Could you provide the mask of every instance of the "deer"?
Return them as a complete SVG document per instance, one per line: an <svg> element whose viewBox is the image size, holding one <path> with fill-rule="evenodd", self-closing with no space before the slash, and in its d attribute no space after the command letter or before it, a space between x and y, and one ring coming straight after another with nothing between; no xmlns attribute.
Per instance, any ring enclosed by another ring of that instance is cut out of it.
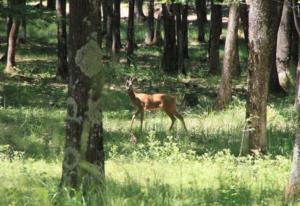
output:
<svg viewBox="0 0 300 206"><path fill-rule="evenodd" d="M137 110L132 117L130 129L130 131L132 131L132 127L135 119L138 114L140 114L141 118L141 129L142 131L144 116L144 111L147 110L163 110L170 118L172 122L169 131L172 129L174 124L176 120L176 118L180 120L185 130L187 131L186 125L185 124L184 119L180 113L176 110L176 96L162 93L146 94L148 93L138 93L134 92L133 87L133 79L131 78L126 80L125 86L127 90L128 95L132 103L137 109Z"/></svg>

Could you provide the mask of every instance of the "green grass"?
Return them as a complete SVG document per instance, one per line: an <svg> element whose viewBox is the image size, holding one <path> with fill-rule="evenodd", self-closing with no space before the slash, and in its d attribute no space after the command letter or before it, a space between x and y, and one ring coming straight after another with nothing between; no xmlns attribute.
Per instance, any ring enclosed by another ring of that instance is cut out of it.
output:
<svg viewBox="0 0 300 206"><path fill-rule="evenodd" d="M55 23L38 24L29 21L28 28L28 44L18 46L17 66L22 75L32 78L33 82L1 75L0 88L0 183L0 205L166 205L288 205L283 198L284 187L288 178L297 117L293 105L293 96L282 97L270 96L268 108L268 156L255 158L238 156L245 123L246 51L244 43L239 44L243 75L234 79L233 101L225 111L214 111L213 108L220 77L209 75L205 59L207 44L196 44L196 27L191 23L189 28L190 58L187 62L188 76L168 76L160 71L159 66L161 47L143 45L145 27L140 22L137 26L136 36L139 47L135 52L134 63L130 68L121 63L112 63L107 65L107 86L103 93L103 115L105 139L106 169L105 189L101 191L99 185L93 185L87 195L83 195L83 189L72 194L68 189L58 190L61 173L66 113L66 85L53 79L56 71ZM161 112L146 112L144 130L139 131L139 120L135 121L134 132L137 138L137 144L130 143L131 135L129 131L131 116L134 110L123 86L124 76L135 76L138 80L135 86L138 91L152 92L157 91L177 94L179 105L183 100L183 94L188 91L184 86L184 82L189 81L195 83L199 104L195 107L178 106L184 116L189 132L185 132L178 121L172 132L167 131L171 121ZM126 35L126 24L122 21L122 40ZM120 59L125 58L125 53L121 50ZM5 65L0 63L1 72ZM53 17L53 13L48 13L49 17ZM2 37L6 32L1 30ZM0 47L2 52L5 47Z"/></svg>

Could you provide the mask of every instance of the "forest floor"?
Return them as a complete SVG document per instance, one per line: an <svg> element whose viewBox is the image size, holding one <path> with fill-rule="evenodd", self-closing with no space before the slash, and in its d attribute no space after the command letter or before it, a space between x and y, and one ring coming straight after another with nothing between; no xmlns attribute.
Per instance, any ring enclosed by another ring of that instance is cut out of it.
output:
<svg viewBox="0 0 300 206"><path fill-rule="evenodd" d="M297 117L293 107L293 94L285 96L270 96L268 107L268 156L260 157L239 157L239 151L245 123L245 108L246 66L247 55L245 45L241 43L240 51L242 75L234 79L234 90L232 103L225 111L215 111L213 107L221 74L215 76L209 75L206 59L206 44L197 44L196 39L196 27L191 23L189 29L189 59L185 62L188 72L187 76L172 76L164 74L159 68L161 51L161 46L148 46L143 44L145 28L142 23L137 23L136 34L138 46L135 52L133 65L128 67L116 62L107 64L107 85L103 95L103 100L106 165L106 191L92 191L86 199L80 191L71 197L62 191L58 192L58 184L60 180L65 130L67 84L55 79L56 67L56 24L37 19L28 24L28 43L17 47L17 65L20 75L12 76L1 75L0 92L0 205L129 205L231 205L288 205L284 200L284 187L288 180ZM134 87L139 91L175 93L178 97L180 111L184 116L188 129L187 134L178 122L172 132L167 131L171 122L161 111L146 112L144 131L139 130L139 120L135 124L134 133L138 139L136 145L130 142L131 135L129 131L131 116L135 109L131 104L123 84L125 76L133 76L138 79ZM184 96L187 92L196 95L198 102L196 106L190 107L184 101ZM126 37L126 23L122 21L122 42ZM125 53L121 50L120 60L125 59ZM185 87L187 82L193 84L192 88ZM6 65L1 62L0 71ZM5 51L3 43L0 50ZM296 201L290 204L299 205ZM6 32L1 30L2 36Z"/></svg>

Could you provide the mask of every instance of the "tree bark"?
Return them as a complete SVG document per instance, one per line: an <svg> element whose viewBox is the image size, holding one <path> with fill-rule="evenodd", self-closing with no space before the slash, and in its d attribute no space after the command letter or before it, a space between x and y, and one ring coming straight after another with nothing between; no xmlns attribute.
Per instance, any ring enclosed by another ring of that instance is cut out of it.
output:
<svg viewBox="0 0 300 206"><path fill-rule="evenodd" d="M162 11L161 9L158 13L157 19L155 27L154 35L152 43L158 45L159 43L160 45L162 41L161 30L161 23L162 15Z"/></svg>
<svg viewBox="0 0 300 206"><path fill-rule="evenodd" d="M290 5L291 4L290 0L284 0L284 4L282 13L281 18L281 20L278 32L277 41L276 59L276 63L279 81L281 87L286 91L288 91L291 84L289 68L290 56L290 52L291 48L290 43L291 28L292 12Z"/></svg>
<svg viewBox="0 0 300 206"><path fill-rule="evenodd" d="M239 5L237 4L231 4L230 6L228 22L228 26L224 52L224 59L222 73L221 81L218 94L217 101L217 105L219 109L224 109L228 104L231 98L232 86L232 80L233 72L237 62L237 54L236 54L238 50L237 47L238 34L239 16Z"/></svg>
<svg viewBox="0 0 300 206"><path fill-rule="evenodd" d="M58 61L58 66L56 75L57 77L61 77L63 80L67 80L68 75L68 71L67 52L67 40L66 21L66 0L56 0L56 4L57 22L57 37L58 42L57 46L58 50L57 49Z"/></svg>
<svg viewBox="0 0 300 206"><path fill-rule="evenodd" d="M154 35L154 0L148 0L148 11L147 24L148 28L147 26L147 31L145 37L145 43L147 44L151 44L153 43Z"/></svg>
<svg viewBox="0 0 300 206"><path fill-rule="evenodd" d="M6 67L4 71L6 73L14 73L15 71L13 67L16 65L15 59L16 49L17 40L20 23L20 18L16 15L11 16L12 20L11 21L11 26L9 31L8 40L7 56L7 60ZM11 3L11 8L16 9L16 12L18 13L20 12L21 14L21 11L17 11L17 10L21 9L22 6L24 6L24 1L22 0L13 0L9 3Z"/></svg>
<svg viewBox="0 0 300 206"><path fill-rule="evenodd" d="M183 54L184 58L189 58L188 49L188 8L189 8L188 4L184 4L186 5L183 5L182 14L182 25L183 41Z"/></svg>
<svg viewBox="0 0 300 206"><path fill-rule="evenodd" d="M69 72L68 98L67 102L68 106L66 129L66 135L61 185L78 189L81 184L85 186L92 185L98 185L103 183L104 173L104 161L103 138L101 103L101 88L104 82L102 78L104 74L101 67L102 52L97 41L97 18L97 0L89 1L70 1L70 11L69 50Z"/></svg>
<svg viewBox="0 0 300 206"><path fill-rule="evenodd" d="M199 42L205 42L205 30L204 28L207 21L206 0L197 0L195 1L196 11L197 19L196 21L198 29L198 38L197 38Z"/></svg>
<svg viewBox="0 0 300 206"><path fill-rule="evenodd" d="M220 5L214 4L212 1L211 10L211 22L210 31L209 50L209 68L210 73L215 74L219 71L220 63L219 57L220 37L222 30L222 6Z"/></svg>
<svg viewBox="0 0 300 206"><path fill-rule="evenodd" d="M134 10L135 14L135 18L138 20L144 21L146 18L143 11L143 6L144 0L135 0L135 8Z"/></svg>
<svg viewBox="0 0 300 206"><path fill-rule="evenodd" d="M283 2L276 2L272 4L271 3L272 12L272 16L270 16L271 21L272 21L270 29L271 37L273 40L269 46L271 51L272 51L272 58L271 71L269 81L269 86L270 92L271 92L275 94L284 92L284 91L280 85L279 81L278 74L276 66L276 61L277 35L279 27L281 17Z"/></svg>
<svg viewBox="0 0 300 206"><path fill-rule="evenodd" d="M183 29L182 13L183 7L182 9L182 4L178 3L177 3L172 6L174 6L174 10L176 22L176 37L177 45L177 54L178 60L177 58L178 73L182 73L186 74L184 63L184 54Z"/></svg>
<svg viewBox="0 0 300 206"><path fill-rule="evenodd" d="M121 0L114 0L114 12L113 19L114 17L113 24L113 38L112 47L112 51L114 54L119 53L121 46L120 28L120 20L121 16L120 11L120 6Z"/></svg>
<svg viewBox="0 0 300 206"><path fill-rule="evenodd" d="M272 12L271 7L272 2L263 0L252 0L250 5L249 16L249 48L248 83L248 90L246 106L246 127L245 138L249 144L248 151L242 150L247 153L255 154L258 152L263 154L267 154L267 131L266 133L267 109L268 85L269 79L270 69L272 65L272 51L270 50L270 46L274 40L270 31L271 24L273 23L271 19Z"/></svg>
<svg viewBox="0 0 300 206"><path fill-rule="evenodd" d="M106 4L107 19L106 26L106 47L107 51L111 52L112 48L113 32L113 22L114 18L113 9L113 1L107 1Z"/></svg>
<svg viewBox="0 0 300 206"><path fill-rule="evenodd" d="M131 65L130 64L132 60L132 57L134 49L134 41L135 43L134 36L134 10L135 0L128 0L129 4L128 22L127 33L127 64Z"/></svg>
<svg viewBox="0 0 300 206"><path fill-rule="evenodd" d="M178 70L178 66L177 62L178 58L177 54L176 37L175 22L175 18L174 13L172 8L173 4L169 5L165 4L162 4L163 19L164 33L164 48L162 58L161 67L165 72L170 73L176 73Z"/></svg>
<svg viewBox="0 0 300 206"><path fill-rule="evenodd" d="M56 1L54 0L47 0L47 9L54 10L55 10L56 5L55 7L55 5Z"/></svg>

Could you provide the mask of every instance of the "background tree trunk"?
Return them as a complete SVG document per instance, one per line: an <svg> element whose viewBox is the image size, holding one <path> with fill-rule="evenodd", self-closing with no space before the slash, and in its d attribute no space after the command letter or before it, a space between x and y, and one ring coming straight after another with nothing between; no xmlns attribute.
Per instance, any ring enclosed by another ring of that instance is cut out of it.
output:
<svg viewBox="0 0 300 206"><path fill-rule="evenodd" d="M164 31L164 48L162 58L161 67L165 72L170 73L176 73L178 70L178 66L177 62L178 58L177 56L178 52L177 51L176 41L175 20L174 14L172 10L173 4L169 5L165 4L162 4L163 19Z"/></svg>
<svg viewBox="0 0 300 206"><path fill-rule="evenodd" d="M6 67L4 71L6 73L11 73L15 72L14 68L12 68L16 65L15 58L16 50L17 38L20 24L20 20L19 16L15 15L11 16L12 19L11 22L8 22L9 26L11 25L9 32L8 40L7 55L7 60ZM10 0L11 8L18 10L18 9L22 9L22 6L24 6L25 1L21 0ZM18 13L20 12L21 14L21 11L18 11Z"/></svg>
<svg viewBox="0 0 300 206"><path fill-rule="evenodd" d="M128 0L129 6L128 20L127 35L127 64L130 64L131 62L132 57L134 49L134 41L135 43L134 36L134 10L135 0Z"/></svg>
<svg viewBox="0 0 300 206"><path fill-rule="evenodd" d="M279 82L278 74L276 66L276 57L277 39L277 35L279 27L281 17L283 2L273 2L275 3L271 4L272 11L272 15L270 18L272 22L271 24L270 31L271 37L273 40L269 46L271 51L272 51L272 60L271 71L269 81L269 86L270 92L275 93L275 94L284 92L284 91L280 85Z"/></svg>
<svg viewBox="0 0 300 206"><path fill-rule="evenodd" d="M108 2L106 0L102 0L101 2L102 8L103 17L102 32L102 36L105 36L107 32L106 30L107 28L107 8Z"/></svg>
<svg viewBox="0 0 300 206"><path fill-rule="evenodd" d="M153 43L154 35L154 0L148 0L148 11L147 24L148 28L147 26L147 31L145 37L145 43L147 44L151 44Z"/></svg>
<svg viewBox="0 0 300 206"><path fill-rule="evenodd" d="M157 19L155 27L154 35L152 43L155 44L161 44L162 40L161 31L161 24L162 14L162 10L161 10L158 12Z"/></svg>
<svg viewBox="0 0 300 206"><path fill-rule="evenodd" d="M26 25L27 27L26 16L26 0L22 0L24 1L22 2L24 6L24 8L22 10L23 14L22 15L20 26L20 30L18 38L18 43L21 44L26 44L27 38L27 30Z"/></svg>
<svg viewBox="0 0 300 206"><path fill-rule="evenodd" d="M106 47L107 51L111 52L112 48L113 25L114 18L113 9L113 1L107 1L106 4L107 19L106 26Z"/></svg>
<svg viewBox="0 0 300 206"><path fill-rule="evenodd" d="M47 9L54 10L55 10L56 5L55 7L55 5L56 1L54 0L47 0Z"/></svg>
<svg viewBox="0 0 300 206"><path fill-rule="evenodd" d="M183 54L184 58L189 58L188 49L188 8L189 8L188 4L184 4L186 5L183 5L182 14L182 25L183 41Z"/></svg>
<svg viewBox="0 0 300 206"><path fill-rule="evenodd" d="M201 42L205 42L205 24L207 21L206 0L196 0L195 2L197 18L196 23L197 23L198 31L198 41Z"/></svg>
<svg viewBox="0 0 300 206"><path fill-rule="evenodd" d="M88 186L89 183L93 185L102 183L104 172L104 159L103 140L102 117L100 105L101 103L101 85L103 84L101 76L103 75L100 65L101 65L102 54L97 39L97 13L97 0L90 1L70 1L70 9L69 62L69 75L70 79L68 87L68 93L69 97L67 101L68 105L66 131L66 135L61 185L64 186L69 186L77 189L81 183ZM90 174L90 170L99 172L97 176Z"/></svg>
<svg viewBox="0 0 300 206"><path fill-rule="evenodd" d="M291 48L290 43L291 29L292 11L290 6L291 2L288 0L284 0L284 4L282 13L281 18L281 20L278 32L277 41L276 59L276 63L278 74L279 82L281 87L286 91L288 91L291 83L290 78L289 66L290 58L290 52Z"/></svg>
<svg viewBox="0 0 300 206"><path fill-rule="evenodd" d="M135 0L135 8L134 10L135 14L135 18L138 20L144 21L146 18L143 11L143 6L144 0Z"/></svg>
<svg viewBox="0 0 300 206"><path fill-rule="evenodd" d="M233 65L237 63L237 57L236 53L238 52L237 45L238 36L239 16L239 8L238 4L231 4L230 6L228 22L228 28L226 38L224 53L224 59L222 73L221 81L218 94L217 101L217 105L219 109L224 109L228 104L231 98L232 87L231 82L232 84L232 78L235 65Z"/></svg>
<svg viewBox="0 0 300 206"><path fill-rule="evenodd" d="M246 43L247 46L248 44L249 36L248 32L249 26L249 16L248 18L249 10L249 6L247 4L243 3L241 3L240 8L240 16L242 24L244 36ZM244 0L243 2L245 2Z"/></svg>
<svg viewBox="0 0 300 206"><path fill-rule="evenodd" d="M113 24L113 34L112 51L114 53L118 53L120 51L121 45L120 28L120 20L121 16L120 11L120 6L121 0L114 0L114 12L113 19L114 17Z"/></svg>
<svg viewBox="0 0 300 206"><path fill-rule="evenodd" d="M56 0L56 5L57 21L58 31L57 29L58 47L57 53L58 57L58 67L56 76L59 77L63 78L61 79L66 80L68 76L68 71L67 52L67 40L66 21L66 0Z"/></svg>
<svg viewBox="0 0 300 206"><path fill-rule="evenodd" d="M178 59L177 63L178 69L178 73L182 73L186 74L186 73L184 65L184 55L183 34L182 10L183 10L182 5L183 4L177 3L173 5L176 22L176 31L177 51L177 55Z"/></svg>
<svg viewBox="0 0 300 206"><path fill-rule="evenodd" d="M246 129L245 138L249 144L249 151L242 150L246 152L253 154L257 151L265 155L267 151L267 130L266 126L267 108L268 87L270 68L272 64L272 51L270 50L270 46L274 40L268 28L270 28L272 22L270 19L273 14L271 11L271 5L273 2L262 0L252 0L251 3L249 13L249 54L248 77L248 90L246 108Z"/></svg>
<svg viewBox="0 0 300 206"><path fill-rule="evenodd" d="M215 74L219 71L220 63L219 57L220 37L222 30L222 6L220 5L214 4L212 1L211 10L211 22L210 31L209 50L209 65L210 73Z"/></svg>

